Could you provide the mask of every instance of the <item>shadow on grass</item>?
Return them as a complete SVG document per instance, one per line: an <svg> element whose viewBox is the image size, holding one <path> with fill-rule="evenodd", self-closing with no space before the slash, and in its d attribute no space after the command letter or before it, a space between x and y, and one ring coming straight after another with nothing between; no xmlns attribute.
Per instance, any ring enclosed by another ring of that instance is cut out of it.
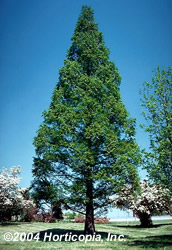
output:
<svg viewBox="0 0 172 250"><path fill-rule="evenodd" d="M153 248L157 249L158 248L162 248L172 246L172 236L168 235L163 235L159 236L148 236L142 239L138 240L134 240L122 243L131 247L137 247L146 248L148 249Z"/></svg>
<svg viewBox="0 0 172 250"><path fill-rule="evenodd" d="M1 226L14 226L21 225L24 223L20 222L5 222L1 224L0 225ZM29 222L28 222L26 223L31 223Z"/></svg>
<svg viewBox="0 0 172 250"><path fill-rule="evenodd" d="M84 242L85 237L88 237L88 241L92 241L91 240L95 241L101 239L106 240L108 237L109 233L105 232L101 232L97 231L95 235L92 236L84 235L84 231L80 230L76 230L62 229L58 228L60 229L50 229L38 232L33 235L33 237L36 237L36 235L39 235L39 240L42 241L46 242L57 241L61 241L72 242L79 241ZM120 235L115 234L116 235L114 236L118 238ZM128 238L128 236L125 236L123 237ZM114 234L111 234L113 236Z"/></svg>
<svg viewBox="0 0 172 250"><path fill-rule="evenodd" d="M151 226L147 227L143 227L140 225L121 225L117 224L115 225L111 225L111 227L115 227L130 228L139 228L137 229L142 228L146 228L144 229L149 228L158 228L162 226L165 226L172 225L172 223L166 223L162 224L155 224Z"/></svg>

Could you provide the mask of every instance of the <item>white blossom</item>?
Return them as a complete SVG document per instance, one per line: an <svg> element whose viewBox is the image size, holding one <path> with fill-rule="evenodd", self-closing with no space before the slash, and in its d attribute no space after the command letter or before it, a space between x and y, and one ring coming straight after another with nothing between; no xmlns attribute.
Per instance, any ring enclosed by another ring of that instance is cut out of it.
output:
<svg viewBox="0 0 172 250"><path fill-rule="evenodd" d="M167 212L167 214L170 210L170 206L172 206L172 199L169 194L169 190L166 188L162 188L161 186L149 184L147 179L145 180L140 182L140 193L132 193L132 187L128 185L125 185L122 190L117 197L116 196L113 200L115 206L121 209L130 209L138 213L147 213L147 215L151 215L155 212Z"/></svg>
<svg viewBox="0 0 172 250"><path fill-rule="evenodd" d="M25 200L24 195L23 197L24 194L27 190L27 188L21 188L19 187L19 183L21 179L18 175L19 175L21 170L20 166L15 166L9 169L9 171L5 168L4 167L0 173L0 213L1 221L3 218L3 214L4 214L8 211L9 214L14 215L26 207L27 208L32 207L34 206L33 202L29 200Z"/></svg>

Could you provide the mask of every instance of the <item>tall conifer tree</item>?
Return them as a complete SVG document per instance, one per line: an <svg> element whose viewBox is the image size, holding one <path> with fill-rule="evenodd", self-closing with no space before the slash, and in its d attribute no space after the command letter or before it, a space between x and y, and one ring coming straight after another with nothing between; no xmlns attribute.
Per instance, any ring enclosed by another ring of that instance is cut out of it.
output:
<svg viewBox="0 0 172 250"><path fill-rule="evenodd" d="M137 143L135 141L135 119L130 119L120 96L119 87L121 79L119 72L114 63L109 60L109 51L105 46L102 33L98 31L98 27L94 20L93 12L91 8L87 6L83 6L82 11L77 23L72 40L72 44L67 54L67 58L64 62L64 66L59 70L59 80L54 90L51 103L48 110L43 112L44 120L38 131L37 135L34 140L37 155L34 159L34 163L33 174L35 178L45 178L63 190L63 200L74 209L84 211L86 215L85 230L86 235L95 233L94 220L94 211L107 208L109 197L119 190L122 185L126 183L133 185L134 188L138 179L136 167L138 165L140 155Z"/></svg>

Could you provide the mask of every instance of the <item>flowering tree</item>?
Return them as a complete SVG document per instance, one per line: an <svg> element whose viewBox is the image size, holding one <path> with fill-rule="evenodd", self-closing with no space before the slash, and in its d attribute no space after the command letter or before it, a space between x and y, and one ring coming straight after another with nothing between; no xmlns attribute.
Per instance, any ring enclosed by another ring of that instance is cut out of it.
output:
<svg viewBox="0 0 172 250"><path fill-rule="evenodd" d="M172 198L170 197L169 190L162 187L163 186L157 185L150 185L146 179L145 180L140 182L140 191L137 193L132 192L132 187L126 184L117 197L114 198L113 202L115 206L121 209L131 209L140 220L141 224L141 226L146 227L151 226L152 222L151 217L153 213L157 212L162 213L160 212L164 212L168 214L170 213L170 209L172 202Z"/></svg>
<svg viewBox="0 0 172 250"><path fill-rule="evenodd" d="M9 169L9 171L5 168L4 167L0 173L0 222L1 222L5 219L9 219L14 215L20 215L23 209L28 209L32 207L34 207L33 201L25 199L25 195L28 189L26 188L21 188L19 187L19 183L21 179L19 176L20 172L20 168L19 166L15 166Z"/></svg>

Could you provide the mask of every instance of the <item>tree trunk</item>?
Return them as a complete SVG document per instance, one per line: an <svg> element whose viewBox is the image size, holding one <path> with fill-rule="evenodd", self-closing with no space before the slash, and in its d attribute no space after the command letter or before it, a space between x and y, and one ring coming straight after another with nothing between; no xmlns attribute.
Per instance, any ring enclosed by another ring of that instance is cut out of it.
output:
<svg viewBox="0 0 172 250"><path fill-rule="evenodd" d="M86 205L86 213L85 228L84 232L85 234L89 234L93 235L95 231L94 220L94 215L93 198L93 189L92 180L87 180L87 187L86 196L87 200Z"/></svg>
<svg viewBox="0 0 172 250"><path fill-rule="evenodd" d="M138 214L141 224L142 227L148 227L152 226L152 223L151 216L146 213L139 213L139 216Z"/></svg>

